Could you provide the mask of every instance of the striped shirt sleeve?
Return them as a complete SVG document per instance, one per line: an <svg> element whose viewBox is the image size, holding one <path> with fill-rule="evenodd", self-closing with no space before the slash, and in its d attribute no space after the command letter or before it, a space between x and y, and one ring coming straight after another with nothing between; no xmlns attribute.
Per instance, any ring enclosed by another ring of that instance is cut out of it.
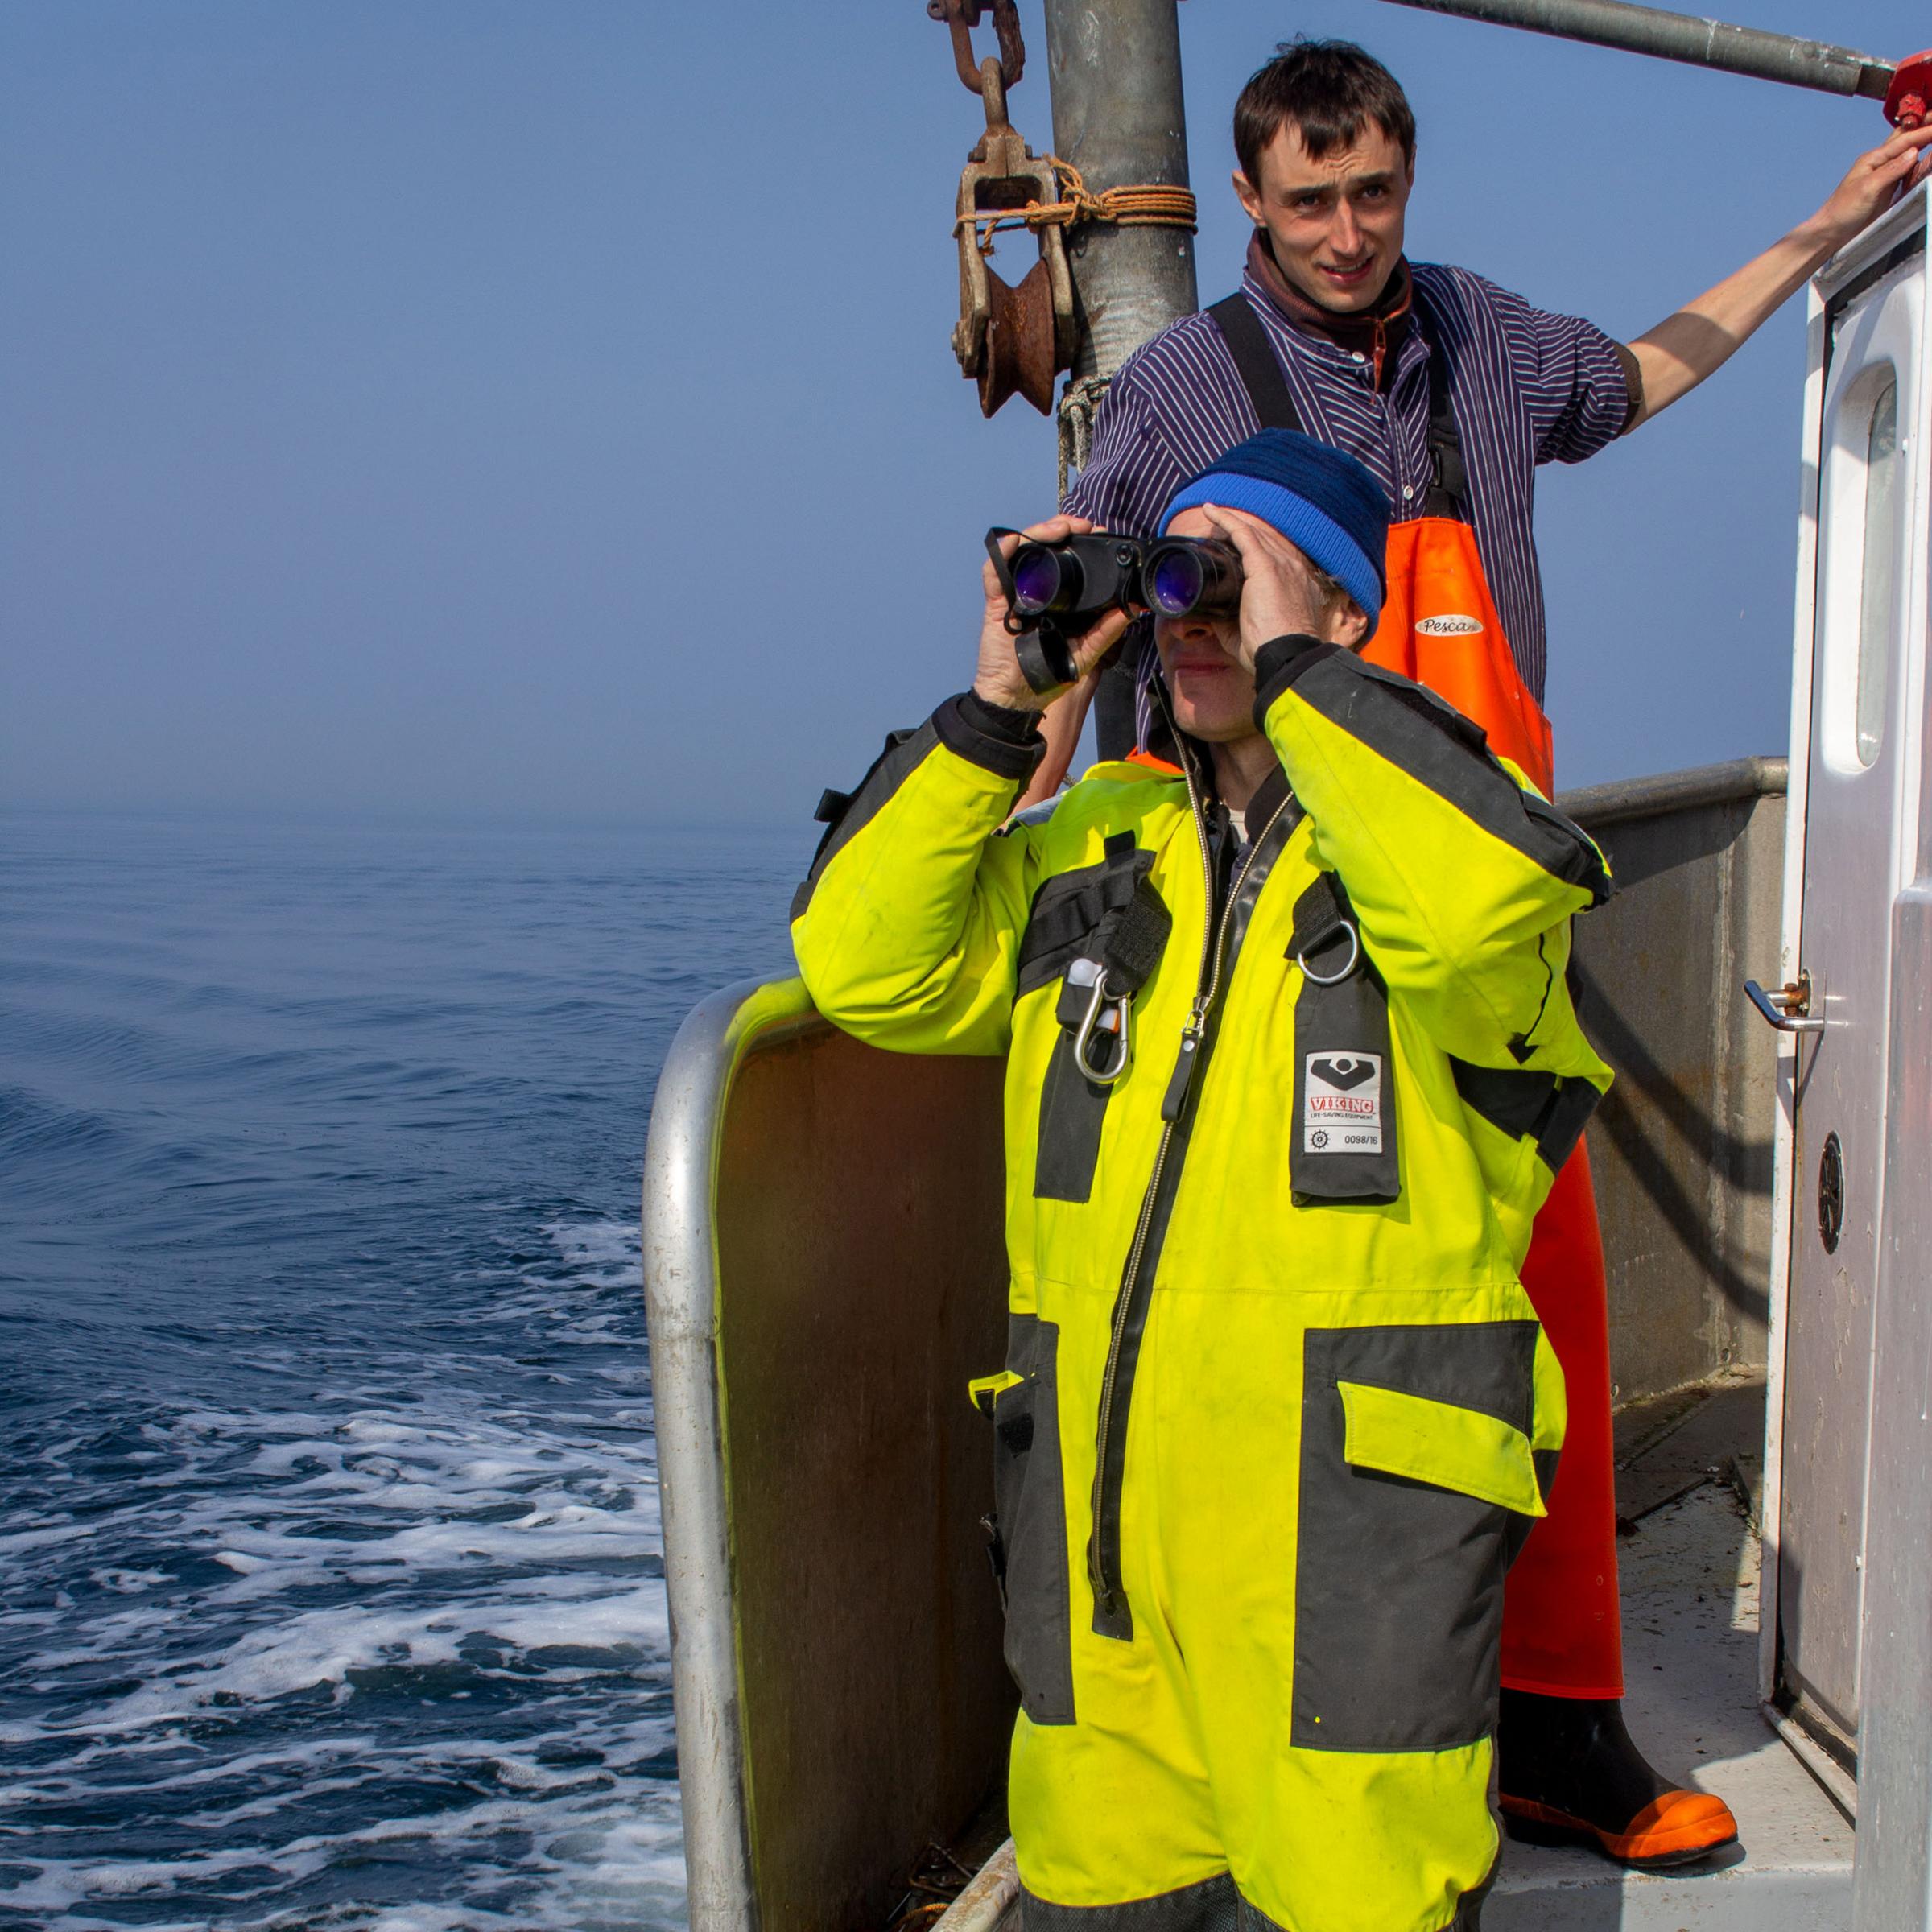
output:
<svg viewBox="0 0 1932 1932"><path fill-rule="evenodd" d="M1631 398L1624 359L1612 339L1586 320L1535 309L1521 296L1484 282L1484 291L1501 326L1530 419L1538 464L1581 462L1601 450L1623 432L1629 419Z"/></svg>

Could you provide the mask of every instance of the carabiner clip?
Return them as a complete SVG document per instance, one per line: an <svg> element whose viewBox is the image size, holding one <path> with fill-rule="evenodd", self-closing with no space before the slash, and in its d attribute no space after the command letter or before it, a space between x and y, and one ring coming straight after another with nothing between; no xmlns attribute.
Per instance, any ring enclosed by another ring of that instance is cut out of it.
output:
<svg viewBox="0 0 1932 1932"><path fill-rule="evenodd" d="M1076 1063L1084 1076L1097 1085L1109 1086L1117 1081L1128 1069L1131 1055L1129 1016L1132 996L1119 995L1110 1001L1104 968L1096 972L1092 994L1075 1038L1074 1050ZM1100 1030L1102 1013L1110 1006L1117 1017L1117 1025L1104 1029L1108 1034L1117 1032L1121 1051L1110 1071L1095 1067L1089 1057L1089 1047L1096 1030Z"/></svg>
<svg viewBox="0 0 1932 1932"><path fill-rule="evenodd" d="M1339 929L1348 932L1350 942L1350 952L1346 963L1338 972L1328 976L1317 973L1307 964L1306 949L1296 955L1296 962L1307 980L1316 985L1331 985L1344 980L1354 972L1361 956L1358 928L1352 921L1341 920Z"/></svg>

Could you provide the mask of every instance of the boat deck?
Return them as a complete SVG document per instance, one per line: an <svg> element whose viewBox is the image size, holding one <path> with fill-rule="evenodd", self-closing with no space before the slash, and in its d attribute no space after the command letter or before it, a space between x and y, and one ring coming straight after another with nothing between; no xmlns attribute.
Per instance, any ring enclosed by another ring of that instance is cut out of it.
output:
<svg viewBox="0 0 1932 1932"><path fill-rule="evenodd" d="M1620 1550L1625 1638L1626 1708L1631 1730L1661 1768L1724 1798L1740 1819L1743 1854L1666 1874L1628 1874L1585 1852L1508 1845L1496 1889L1483 1915L1484 1932L1773 1932L1785 1927L1835 1932L1851 1925L1852 1831L1833 1801L1763 1717L1757 1695L1759 1542L1755 1520L1762 1439L1763 1385L1741 1381L1643 1405L1618 1417Z"/></svg>

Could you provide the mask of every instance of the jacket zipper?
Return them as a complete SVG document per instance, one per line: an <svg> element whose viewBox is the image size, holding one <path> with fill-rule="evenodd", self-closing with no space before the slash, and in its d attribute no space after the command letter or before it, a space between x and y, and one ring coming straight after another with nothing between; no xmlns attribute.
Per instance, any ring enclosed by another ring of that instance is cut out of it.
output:
<svg viewBox="0 0 1932 1932"><path fill-rule="evenodd" d="M1088 1558L1089 1579L1098 1608L1112 1618L1118 1616L1125 1596L1117 1564L1109 1564L1103 1550L1102 1526L1110 1498L1107 1473L1116 1424L1117 1389L1119 1427L1125 1430L1132 1396L1132 1377L1123 1389L1118 1386L1122 1346L1147 1254L1148 1238L1162 1177L1199 1063L1201 1045L1218 991L1226 944L1245 868L1230 879L1225 904L1216 906L1215 867L1205 817L1192 770L1184 762L1183 772L1203 861L1206 913L1195 996L1183 1027L1176 1063L1162 1104L1163 1126L1113 1314L1109 1345L1100 1398ZM1285 799L1249 844L1249 862L1252 862L1291 801Z"/></svg>

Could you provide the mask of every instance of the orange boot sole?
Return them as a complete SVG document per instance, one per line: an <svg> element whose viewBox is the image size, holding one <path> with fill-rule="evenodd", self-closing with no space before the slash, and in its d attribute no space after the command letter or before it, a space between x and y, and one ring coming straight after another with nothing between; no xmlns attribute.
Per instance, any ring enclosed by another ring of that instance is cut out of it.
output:
<svg viewBox="0 0 1932 1932"><path fill-rule="evenodd" d="M1612 1831L1551 1806L1502 1794L1499 1802L1512 1835L1526 1842L1546 1844L1583 1843L1614 1861L1635 1869L1660 1869L1693 1863L1735 1842L1739 1835L1736 1818L1722 1800L1709 1794L1678 1790L1668 1792L1643 1808L1622 1831Z"/></svg>

